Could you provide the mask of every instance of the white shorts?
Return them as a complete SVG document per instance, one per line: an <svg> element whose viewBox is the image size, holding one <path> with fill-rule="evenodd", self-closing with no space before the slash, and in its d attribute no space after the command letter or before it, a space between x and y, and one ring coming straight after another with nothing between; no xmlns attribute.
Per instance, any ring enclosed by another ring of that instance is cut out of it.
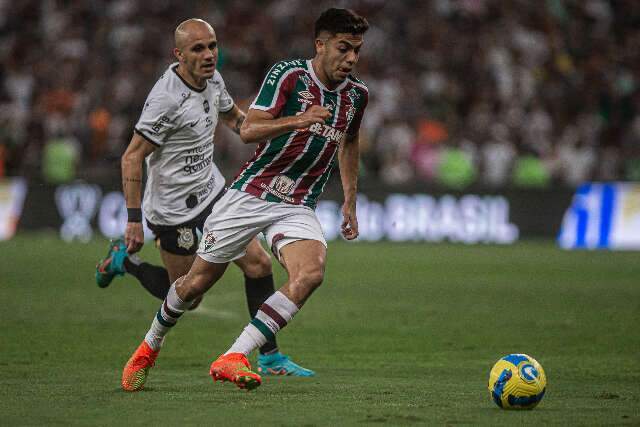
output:
<svg viewBox="0 0 640 427"><path fill-rule="evenodd" d="M204 260L213 263L227 263L238 259L245 255L247 246L256 235L263 232L267 242L275 256L279 258L280 249L290 243L300 240L316 240L327 246L320 224L314 211L309 207L284 203L268 202L247 193L241 191L230 189L214 206L204 225L203 235L197 253Z"/></svg>

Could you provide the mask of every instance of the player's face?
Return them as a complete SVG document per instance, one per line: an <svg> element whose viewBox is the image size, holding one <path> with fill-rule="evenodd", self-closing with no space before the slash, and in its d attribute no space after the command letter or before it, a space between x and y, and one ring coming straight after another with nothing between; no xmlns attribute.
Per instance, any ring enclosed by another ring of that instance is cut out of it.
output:
<svg viewBox="0 0 640 427"><path fill-rule="evenodd" d="M363 43L363 37L361 34L357 35L346 33L338 33L327 39L322 43L319 44L318 48L324 73L332 83L337 84L343 82L352 71L358 61L361 47Z"/></svg>
<svg viewBox="0 0 640 427"><path fill-rule="evenodd" d="M191 33L184 47L180 52L179 59L183 62L186 69L196 80L202 80L210 78L214 75L218 58L218 50L216 34L204 26L196 30Z"/></svg>

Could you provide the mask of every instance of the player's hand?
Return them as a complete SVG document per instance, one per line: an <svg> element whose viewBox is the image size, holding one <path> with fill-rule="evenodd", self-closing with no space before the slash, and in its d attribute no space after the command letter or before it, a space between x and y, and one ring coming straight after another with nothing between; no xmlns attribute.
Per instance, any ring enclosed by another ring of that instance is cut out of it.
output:
<svg viewBox="0 0 640 427"><path fill-rule="evenodd" d="M143 247L144 241L144 237L143 226L141 222L128 222L125 229L124 240L127 247L127 252L130 254L137 252Z"/></svg>
<svg viewBox="0 0 640 427"><path fill-rule="evenodd" d="M307 110L303 113L298 116L299 124L299 128L303 129L308 127L315 123L325 123L325 121L331 117L331 114L327 108L317 105L313 105Z"/></svg>
<svg viewBox="0 0 640 427"><path fill-rule="evenodd" d="M341 232L343 236L346 240L353 240L357 238L359 234L358 229L358 223L356 213L356 207L355 203L343 203L342 209L343 221L341 225Z"/></svg>

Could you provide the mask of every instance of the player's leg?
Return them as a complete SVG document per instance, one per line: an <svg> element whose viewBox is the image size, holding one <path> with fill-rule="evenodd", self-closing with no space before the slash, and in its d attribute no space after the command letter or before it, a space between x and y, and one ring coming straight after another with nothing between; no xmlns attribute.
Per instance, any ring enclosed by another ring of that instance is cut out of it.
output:
<svg viewBox="0 0 640 427"><path fill-rule="evenodd" d="M313 240L298 240L283 247L280 251L281 260L289 276L285 284L262 304L256 316L245 329L227 353L242 353L246 355L261 345L287 325L314 290L322 283L326 257L326 248L321 242Z"/></svg>
<svg viewBox="0 0 640 427"><path fill-rule="evenodd" d="M213 285L221 277L229 263L238 259L245 255L245 249L251 241L261 230L261 225L256 226L254 217L245 213L252 209L245 207L246 199L236 192L227 192L213 209L205 224L203 237L195 260L186 276L179 278L170 288L164 301L153 320L150 328L143 341L125 367L122 379L122 385L125 390L132 391L140 390L143 386L147 376L148 369L153 365L166 335L186 310ZM236 369L234 380L247 381L251 384L260 383L260 376L251 372L246 375L240 369ZM246 357L242 362L247 365Z"/></svg>
<svg viewBox="0 0 640 427"><path fill-rule="evenodd" d="M143 388L149 370L154 364L166 335L177 322L184 312L214 284L221 278L229 263L210 263L197 256L187 275L179 278L170 288L168 294L153 320L150 328L143 341L128 361L124 368L121 383L124 390L129 391L137 391Z"/></svg>
<svg viewBox="0 0 640 427"><path fill-rule="evenodd" d="M260 307L275 291L271 265L271 258L260 243L255 237L247 248L247 254L235 262L245 274L245 287L248 306L251 319L255 317ZM279 351L275 335L263 345L259 348L258 363L258 373L265 375L286 375L308 377L315 375L315 372L299 365Z"/></svg>
<svg viewBox="0 0 640 427"><path fill-rule="evenodd" d="M150 294L162 300L164 299L171 283L168 272L164 267L155 265L142 261L137 254L131 255L127 253L126 246L121 238L110 242L107 255L104 259L100 260L96 266L95 278L98 286L102 288L107 288L116 276L120 276L126 273L133 275Z"/></svg>
<svg viewBox="0 0 640 427"><path fill-rule="evenodd" d="M326 258L326 243L319 223L312 210L303 207L283 206L271 208L272 210L286 212L266 228L267 242L270 242L272 249L287 271L289 277L284 286L277 291L263 303L255 317L245 328L228 351L211 364L211 373L214 378L224 378L228 366L233 364L236 359L243 358L252 351L261 346L281 329L288 324L314 290L322 283Z"/></svg>
<svg viewBox="0 0 640 427"><path fill-rule="evenodd" d="M118 239L110 242L108 252L106 257L98 262L96 266L95 279L98 286L102 288L108 287L116 276L121 276L127 273L135 277L142 286L152 295L160 300L164 300L171 284L169 273L165 267L154 265L144 261L136 254L128 254L123 239Z"/></svg>

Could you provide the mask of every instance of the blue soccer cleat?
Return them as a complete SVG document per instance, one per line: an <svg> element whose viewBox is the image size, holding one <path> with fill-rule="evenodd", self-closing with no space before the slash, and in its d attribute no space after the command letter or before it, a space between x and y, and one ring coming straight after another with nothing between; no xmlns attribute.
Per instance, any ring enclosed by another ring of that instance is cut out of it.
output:
<svg viewBox="0 0 640 427"><path fill-rule="evenodd" d="M273 354L265 355L260 354L258 357L258 372L264 376L273 376L278 375L289 376L310 377L315 376L315 372L309 369L304 368L289 359L289 357L278 352Z"/></svg>
<svg viewBox="0 0 640 427"><path fill-rule="evenodd" d="M116 275L124 275L124 260L127 256L127 249L123 239L118 239L110 241L109 249L107 256L96 265L96 270L95 277L97 285L102 288L109 286L111 282Z"/></svg>

